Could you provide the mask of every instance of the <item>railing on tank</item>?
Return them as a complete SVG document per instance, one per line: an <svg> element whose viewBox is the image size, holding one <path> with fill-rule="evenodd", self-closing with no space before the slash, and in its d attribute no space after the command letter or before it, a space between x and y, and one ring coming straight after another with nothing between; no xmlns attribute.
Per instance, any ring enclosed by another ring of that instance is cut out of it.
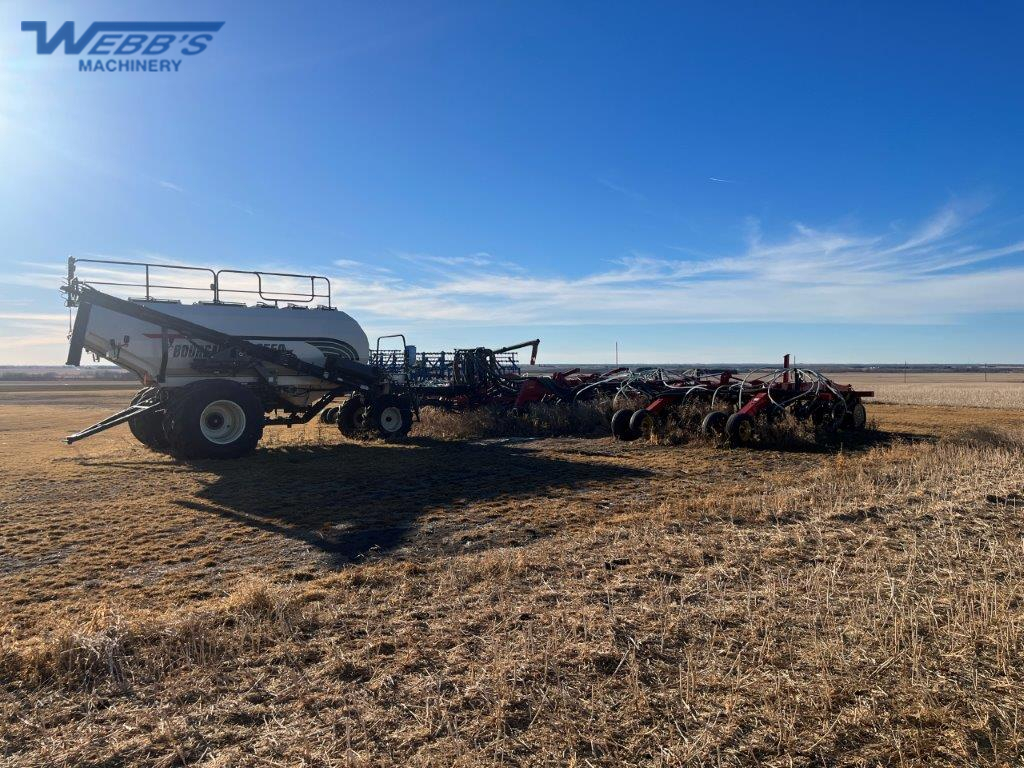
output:
<svg viewBox="0 0 1024 768"><path fill-rule="evenodd" d="M225 297L250 297L278 307L281 303L303 305L325 301L328 308L332 308L330 280L326 276L228 269L215 270L211 268L130 261L68 257L68 286L75 281L95 287L116 288L135 288L145 290L144 300L160 300L159 291L197 293L208 296L215 303L225 303ZM182 285L167 281L159 274L165 270L180 275L186 273L194 275L199 274L209 277L209 284ZM227 276L255 276L255 288L236 288ZM81 264L102 265L96 276L81 276L76 274L76 267ZM273 279L292 281L292 285L280 286L291 290L274 290ZM308 291L304 287L308 280Z"/></svg>

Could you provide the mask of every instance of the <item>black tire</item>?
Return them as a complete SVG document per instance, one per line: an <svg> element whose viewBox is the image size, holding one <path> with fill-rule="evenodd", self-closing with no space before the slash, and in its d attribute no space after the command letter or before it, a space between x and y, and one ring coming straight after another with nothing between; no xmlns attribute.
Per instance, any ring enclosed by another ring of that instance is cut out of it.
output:
<svg viewBox="0 0 1024 768"><path fill-rule="evenodd" d="M862 430L866 427L867 419L866 409L861 400L857 399L849 404L848 410L843 420L843 428L857 431Z"/></svg>
<svg viewBox="0 0 1024 768"><path fill-rule="evenodd" d="M849 409L843 401L827 401L818 404L811 414L811 419L816 429L825 434L836 432L844 423Z"/></svg>
<svg viewBox="0 0 1024 768"><path fill-rule="evenodd" d="M164 411L152 411L129 419L128 426L133 436L146 447L157 452L166 453L169 449L169 442L164 431ZM139 391L132 400L130 404L134 405L149 397L157 391L157 387L150 387Z"/></svg>
<svg viewBox="0 0 1024 768"><path fill-rule="evenodd" d="M634 440L637 436L631 433L629 425L633 412L627 408L616 411L613 415L611 421L611 428L613 436L617 439L624 441Z"/></svg>
<svg viewBox="0 0 1024 768"><path fill-rule="evenodd" d="M726 422L725 429L725 435L730 445L735 446L739 446L752 443L754 435L754 419L747 413L738 412L731 415Z"/></svg>
<svg viewBox="0 0 1024 768"><path fill-rule="evenodd" d="M357 395L349 398L339 407L336 422L338 429L344 437L351 439L359 439L367 436L365 418L366 404L362 397Z"/></svg>
<svg viewBox="0 0 1024 768"><path fill-rule="evenodd" d="M333 424L337 423L338 415L340 408L337 406L331 406L320 412L319 419L320 422L326 424Z"/></svg>
<svg viewBox="0 0 1024 768"><path fill-rule="evenodd" d="M240 457L252 453L262 436L264 421L264 408L254 393L239 383L227 380L206 380L189 385L174 399L168 409L164 424L172 454L181 459L228 459Z"/></svg>
<svg viewBox="0 0 1024 768"><path fill-rule="evenodd" d="M645 409L640 409L631 414L629 425L630 433L635 435L635 439L648 435L653 430L654 422L653 416Z"/></svg>
<svg viewBox="0 0 1024 768"><path fill-rule="evenodd" d="M370 429L375 430L384 440L389 442L404 438L410 430L412 425L412 410L407 400L393 395L386 395L375 400L367 410L366 422Z"/></svg>
<svg viewBox="0 0 1024 768"><path fill-rule="evenodd" d="M701 424L701 431L705 436L712 437L720 437L724 432L728 419L728 415L722 411L710 411L704 418Z"/></svg>

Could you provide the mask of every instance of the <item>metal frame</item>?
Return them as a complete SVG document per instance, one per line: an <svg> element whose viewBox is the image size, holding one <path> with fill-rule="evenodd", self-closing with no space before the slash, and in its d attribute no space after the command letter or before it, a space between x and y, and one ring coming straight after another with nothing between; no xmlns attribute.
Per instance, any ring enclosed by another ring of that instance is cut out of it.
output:
<svg viewBox="0 0 1024 768"><path fill-rule="evenodd" d="M223 303L222 294L235 294L256 297L261 301L279 306L280 302L300 304L312 304L319 300L325 300L327 308L333 309L330 280L326 276L318 275L227 269L215 270L211 268L131 261L68 257L68 285L76 281L81 285L110 287L143 288L145 301L162 300L153 296L153 290L168 291L210 291L213 303ZM142 282L123 282L76 277L77 264L96 264L135 267L142 267L144 278ZM160 269L204 273L210 276L211 281L208 287L153 283L151 271ZM274 277L310 280L310 292L275 291L264 288L264 279ZM256 277L257 285L255 290L248 290L224 287L221 278L226 275L248 275Z"/></svg>
<svg viewBox="0 0 1024 768"><path fill-rule="evenodd" d="M123 410L111 415L89 427L64 438L63 442L69 445L85 438L126 422L133 418L149 412L161 409L164 405L158 394L153 394L140 402L131 405Z"/></svg>

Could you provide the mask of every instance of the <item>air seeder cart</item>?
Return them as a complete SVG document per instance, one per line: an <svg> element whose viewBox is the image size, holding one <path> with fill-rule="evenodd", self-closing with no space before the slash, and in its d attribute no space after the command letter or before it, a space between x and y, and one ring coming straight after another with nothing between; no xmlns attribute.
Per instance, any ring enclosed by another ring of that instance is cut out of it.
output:
<svg viewBox="0 0 1024 768"><path fill-rule="evenodd" d="M127 408L65 439L69 444L127 421L135 437L151 448L187 458L229 458L249 453L258 442L265 426L305 424L336 398L357 395L363 407L358 415L361 425L391 439L408 433L417 406L407 383L372 365L366 335L353 318L331 306L330 280L320 276L202 268L119 261L69 258L67 280L63 288L68 306L77 307L67 364L79 365L83 349L137 374L146 386ZM144 293L138 298L120 298L107 291L113 288ZM176 293L195 303L153 296ZM228 299L248 298L255 306ZM83 264L89 275L76 274Z"/></svg>
<svg viewBox="0 0 1024 768"><path fill-rule="evenodd" d="M401 335L381 337L371 352L365 332L353 318L332 306L330 281L324 276L206 268L138 262L69 258L67 279L63 289L68 307L77 307L67 364L79 366L83 350L137 374L145 385L127 408L65 439L69 444L126 422L135 437L150 448L185 458L231 458L253 451L265 426L304 424L320 413L323 421L337 424L342 433L353 438L376 434L389 441L406 436L422 405L465 407L491 402L514 402L522 379L516 356L517 350L531 347L531 364L535 362L539 340L494 350L483 348L417 354ZM381 349L382 340L401 338L401 350ZM124 299L113 294L114 290L143 295Z"/></svg>

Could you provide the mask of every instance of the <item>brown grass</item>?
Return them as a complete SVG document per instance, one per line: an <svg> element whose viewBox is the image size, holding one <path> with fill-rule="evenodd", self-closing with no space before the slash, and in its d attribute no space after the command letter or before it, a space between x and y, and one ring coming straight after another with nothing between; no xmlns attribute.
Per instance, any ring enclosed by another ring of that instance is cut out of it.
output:
<svg viewBox="0 0 1024 768"><path fill-rule="evenodd" d="M449 440L479 439L519 437L598 436L610 434L611 401L596 401L557 405L542 403L533 404L519 413L513 413L506 407L485 407L463 412L454 412L433 408L421 409L421 422L415 425L414 434Z"/></svg>
<svg viewBox="0 0 1024 768"><path fill-rule="evenodd" d="M245 462L186 468L109 437L71 452L49 442L58 426L26 405L22 419L0 405L0 459L14 482L2 486L0 754L5 765L821 765L1017 765L1024 751L1024 444L1019 430L974 421L922 439L893 437L830 452L725 451L697 442L681 446L551 438L514 446L436 442L398 446L319 443L329 435L311 426ZM880 425L931 424L932 412L875 408ZM339 560L335 547L363 536L371 547ZM398 542L380 535L389 526L402 528Z"/></svg>
<svg viewBox="0 0 1024 768"><path fill-rule="evenodd" d="M884 384L876 385L874 389L876 399L881 402L903 404L958 406L1011 409L1024 409L1024 382L1008 382L932 383Z"/></svg>

